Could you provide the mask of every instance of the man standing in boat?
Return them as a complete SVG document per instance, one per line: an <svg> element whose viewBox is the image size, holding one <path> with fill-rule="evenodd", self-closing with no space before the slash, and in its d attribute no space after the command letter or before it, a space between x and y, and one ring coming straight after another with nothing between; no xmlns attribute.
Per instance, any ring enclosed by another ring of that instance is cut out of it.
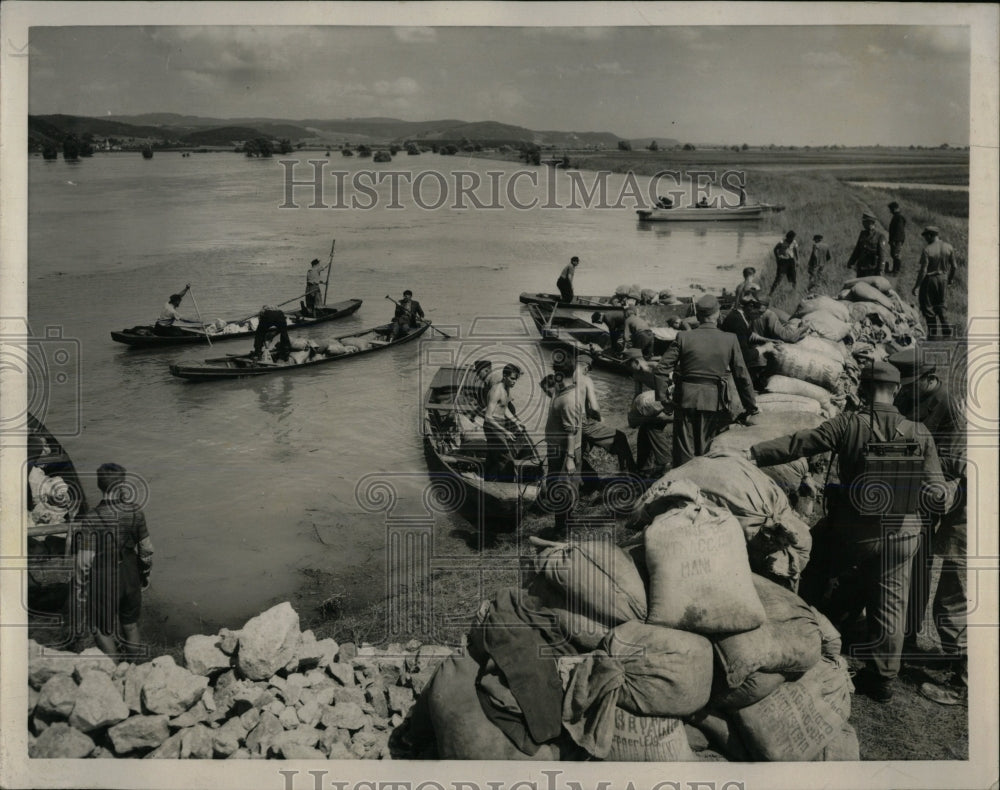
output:
<svg viewBox="0 0 1000 790"><path fill-rule="evenodd" d="M291 349L291 343L287 331L287 320L285 314L273 306L265 305L258 316L258 322L254 338L254 347L250 357L259 360L262 356L262 350L268 335L269 330L276 330L281 336L277 347L283 353Z"/></svg>
<svg viewBox="0 0 1000 790"><path fill-rule="evenodd" d="M313 259L309 270L306 277L305 310L305 314L312 316L316 316L318 308L322 307L324 302L322 288L322 271L320 259Z"/></svg>
<svg viewBox="0 0 1000 790"><path fill-rule="evenodd" d="M564 303L571 303L574 299L574 295L573 280L576 268L580 261L578 256L573 256L568 264L562 270L556 284L560 294L560 301Z"/></svg>
<svg viewBox="0 0 1000 790"><path fill-rule="evenodd" d="M190 284L186 284L182 291L171 295L162 310L154 326L154 333L158 335L172 335L180 333L179 328L174 328L177 322L194 324L199 322L181 317L177 310L183 298L190 289Z"/></svg>
<svg viewBox="0 0 1000 790"><path fill-rule="evenodd" d="M395 325L394 340L407 335L413 327L422 322L425 316L420 303L412 298L413 292L408 289L403 292L402 300L397 304L394 316Z"/></svg>

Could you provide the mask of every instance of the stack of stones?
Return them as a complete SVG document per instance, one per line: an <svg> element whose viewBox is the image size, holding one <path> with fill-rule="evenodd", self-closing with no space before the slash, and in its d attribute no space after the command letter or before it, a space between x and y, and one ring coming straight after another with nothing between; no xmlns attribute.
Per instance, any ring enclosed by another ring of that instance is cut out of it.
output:
<svg viewBox="0 0 1000 790"><path fill-rule="evenodd" d="M96 648L77 653L54 650L29 642L29 757L62 758L267 759L390 759L390 739L451 648L410 642L381 649L315 638L311 631L300 632L298 615L286 601L251 619L238 631L223 629L215 636L191 635L184 645L184 667L167 654L142 664L116 663Z"/></svg>

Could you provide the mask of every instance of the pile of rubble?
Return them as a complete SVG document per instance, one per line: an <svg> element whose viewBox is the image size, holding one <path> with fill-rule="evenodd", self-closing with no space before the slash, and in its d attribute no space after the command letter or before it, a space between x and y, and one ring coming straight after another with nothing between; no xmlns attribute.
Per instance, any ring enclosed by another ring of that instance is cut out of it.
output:
<svg viewBox="0 0 1000 790"><path fill-rule="evenodd" d="M141 664L114 661L94 647L81 653L54 650L29 641L29 755L34 758L67 758L262 759L390 759L390 739L429 682L438 664L452 652L449 648L412 642L381 649L315 638L311 631L300 631L298 615L286 601L251 619L238 632L224 629L214 636L192 635L184 644L184 667L167 654Z"/></svg>

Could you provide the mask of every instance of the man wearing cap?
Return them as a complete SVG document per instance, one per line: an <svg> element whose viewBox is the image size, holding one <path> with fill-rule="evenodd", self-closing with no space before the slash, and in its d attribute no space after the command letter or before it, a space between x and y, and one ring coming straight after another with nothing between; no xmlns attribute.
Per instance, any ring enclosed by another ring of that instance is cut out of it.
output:
<svg viewBox="0 0 1000 790"><path fill-rule="evenodd" d="M595 311L591 317L591 322L598 325L603 324L607 326L610 338L610 350L618 352L624 348L625 324L626 319L623 311L605 312Z"/></svg>
<svg viewBox="0 0 1000 790"><path fill-rule="evenodd" d="M919 515L872 515L860 512L867 501L864 450L870 441L911 441L919 444L922 455L921 500L944 507L948 499L934 441L924 426L904 419L892 404L900 382L899 371L887 362L877 362L862 369L861 394L871 405L871 412L842 414L814 428L753 445L746 453L749 460L764 468L831 451L837 454L839 485L828 493L828 522L825 534L827 545L820 547L818 538L812 554L814 571L833 579L856 567L867 618L869 672L858 678L860 687L880 703L890 701L901 662L912 561L919 543L921 524Z"/></svg>
<svg viewBox="0 0 1000 790"><path fill-rule="evenodd" d="M863 212L862 217L863 229L860 233L853 251L847 263L848 268L854 268L858 277L881 275L886 268L887 252L885 236L875 228L876 217L869 212Z"/></svg>
<svg viewBox="0 0 1000 790"><path fill-rule="evenodd" d="M560 294L560 301L564 303L571 303L574 299L574 294L573 281L576 268L579 264L580 260L578 256L573 256L568 264L562 270L557 280L556 284Z"/></svg>
<svg viewBox="0 0 1000 790"><path fill-rule="evenodd" d="M952 508L942 515L935 531L929 522L921 546L914 559L904 647L907 653L917 653L917 635L922 626L930 592L932 562L935 553L942 557L940 578L932 606L932 616L950 676L946 685L922 684L921 693L933 701L948 705L959 704L966 700L968 679L966 625L968 603L966 569L967 537L965 435L964 402L954 399L946 383L937 376L936 365L928 358L924 347L912 346L889 357L889 362L901 372L901 388L894 403L904 416L925 426L933 436L945 478L956 487L955 501Z"/></svg>
<svg viewBox="0 0 1000 790"><path fill-rule="evenodd" d="M413 327L422 321L425 316L420 303L412 298L413 292L408 289L403 292L403 298L397 304L394 314L394 319L396 326L394 332L394 339L407 335Z"/></svg>
<svg viewBox="0 0 1000 790"><path fill-rule="evenodd" d="M755 315L751 322L751 330L750 341L753 345L772 340L777 340L788 343L795 343L802 339L808 329L803 327L797 328L788 327L786 320L770 307L770 297L763 295L756 297L756 304Z"/></svg>
<svg viewBox="0 0 1000 790"><path fill-rule="evenodd" d="M752 384L736 337L718 328L719 304L715 296L707 295L698 300L695 307L699 325L696 329L678 333L676 340L663 354L654 372L657 399L669 410L669 387L671 376L674 380L673 467L677 467L694 457L705 454L711 440L729 424L731 397L728 382L733 379L745 412L752 414L757 412Z"/></svg>
<svg viewBox="0 0 1000 790"><path fill-rule="evenodd" d="M184 333L179 328L175 328L175 323L201 323L179 316L177 310L183 298L190 289L190 285L186 284L183 291L170 295L154 325L154 334L161 335L172 335Z"/></svg>
<svg viewBox="0 0 1000 790"><path fill-rule="evenodd" d="M305 310L306 314L312 316L316 316L316 309L323 306L322 281L322 271L319 259L313 259L306 277Z"/></svg>
<svg viewBox="0 0 1000 790"><path fill-rule="evenodd" d="M761 305L754 293L750 292L744 294L741 300L726 316L720 323L720 329L736 336L747 369L756 388L761 371L765 363L761 357L753 347L751 339L753 322L761 313Z"/></svg>
<svg viewBox="0 0 1000 790"><path fill-rule="evenodd" d="M652 358L655 338L649 323L639 315L636 306L631 306L626 308L624 312L625 318L624 328L626 348L636 348L640 350L644 359L648 360Z"/></svg>
<svg viewBox="0 0 1000 790"><path fill-rule="evenodd" d="M832 256L830 252L829 247L823 240L824 238L822 234L815 234L813 237L813 246L810 255L808 266L809 285L811 286L814 280L832 260Z"/></svg>
<svg viewBox="0 0 1000 790"><path fill-rule="evenodd" d="M928 339L932 340L951 336L952 331L946 317L946 287L953 283L957 269L954 248L949 244L939 239L939 229L935 226L927 226L921 233L926 245L921 254L917 279L912 292L918 295L919 306L928 326Z"/></svg>
<svg viewBox="0 0 1000 790"><path fill-rule="evenodd" d="M888 205L892 215L889 226L888 237L892 268L886 273L899 274L901 266L901 253L905 238L905 232L906 220L900 209L898 202L892 201Z"/></svg>

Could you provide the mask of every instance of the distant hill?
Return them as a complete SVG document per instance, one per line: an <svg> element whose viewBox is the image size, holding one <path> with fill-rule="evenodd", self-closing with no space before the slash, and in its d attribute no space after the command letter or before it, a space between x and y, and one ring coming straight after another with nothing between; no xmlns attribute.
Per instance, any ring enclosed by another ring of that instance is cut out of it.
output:
<svg viewBox="0 0 1000 790"><path fill-rule="evenodd" d="M628 141L634 150L646 149L654 139L656 142L659 149L668 149L681 146L682 142L674 138L646 137L642 138L633 138Z"/></svg>
<svg viewBox="0 0 1000 790"><path fill-rule="evenodd" d="M254 117L226 119L170 113L147 113L133 116L117 115L94 117L63 115L29 116L29 134L32 145L39 146L47 142L59 144L69 134L81 136L87 133L99 138L140 138L158 142L165 140L174 145L228 145L231 141L253 137L288 138L293 144L301 142L322 145L336 145L343 143L376 145L415 140L430 143L458 143L463 139L486 146L513 145L524 143L562 148L600 147L615 148L620 138L609 132L538 131L493 121L472 122L456 119L413 121L380 117L333 119L285 119Z"/></svg>

